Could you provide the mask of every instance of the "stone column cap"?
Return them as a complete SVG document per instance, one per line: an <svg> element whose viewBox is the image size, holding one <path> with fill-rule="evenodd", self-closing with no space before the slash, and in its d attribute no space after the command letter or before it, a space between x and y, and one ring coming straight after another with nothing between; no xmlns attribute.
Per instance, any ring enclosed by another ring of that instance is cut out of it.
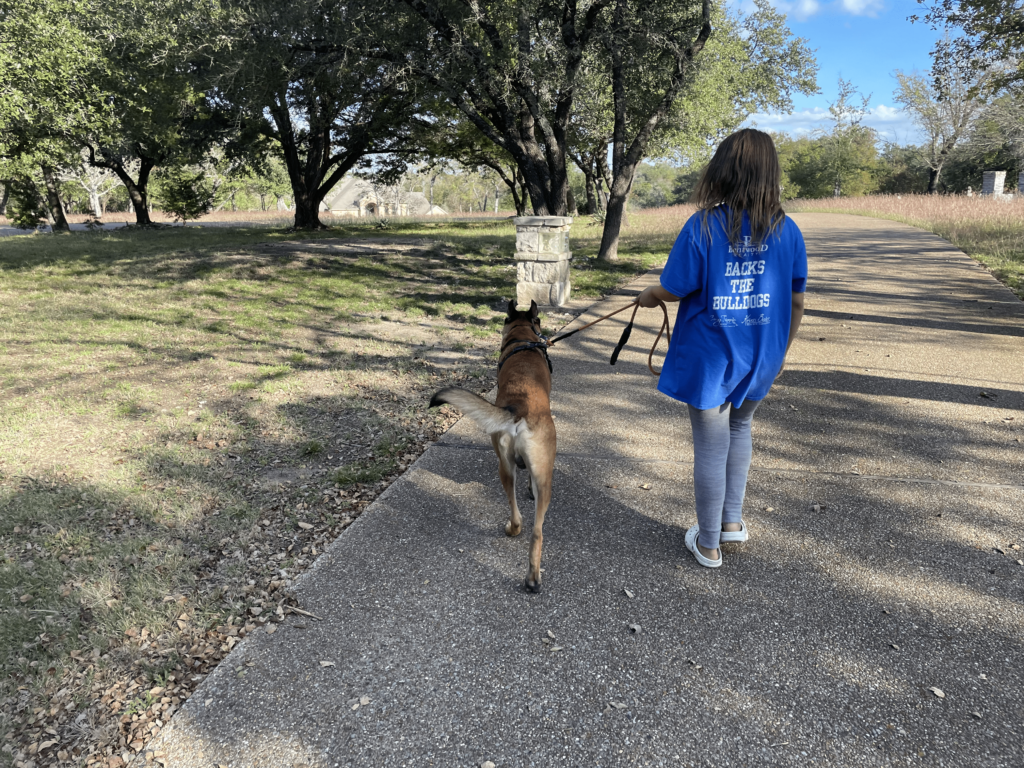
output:
<svg viewBox="0 0 1024 768"><path fill-rule="evenodd" d="M515 217L513 221L516 226L570 226L573 220L572 217L558 216L525 216L523 217Z"/></svg>

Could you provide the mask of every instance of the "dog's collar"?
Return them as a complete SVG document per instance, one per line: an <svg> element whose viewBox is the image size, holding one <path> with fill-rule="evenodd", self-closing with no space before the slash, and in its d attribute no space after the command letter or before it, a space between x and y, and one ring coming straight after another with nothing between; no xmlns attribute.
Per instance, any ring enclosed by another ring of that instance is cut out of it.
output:
<svg viewBox="0 0 1024 768"><path fill-rule="evenodd" d="M548 342L546 338L540 337L540 341L528 342L514 348L499 361L497 369L499 373L502 367L511 357L520 352L536 349L540 350L544 357L549 369L549 373L553 373L553 367L547 352Z"/></svg>
<svg viewBox="0 0 1024 768"><path fill-rule="evenodd" d="M510 338L503 343L500 349L500 352L504 352L505 348L515 343L527 342L527 340L518 338ZM546 344L548 343L548 339L537 331L538 330L530 326L529 330L540 340Z"/></svg>

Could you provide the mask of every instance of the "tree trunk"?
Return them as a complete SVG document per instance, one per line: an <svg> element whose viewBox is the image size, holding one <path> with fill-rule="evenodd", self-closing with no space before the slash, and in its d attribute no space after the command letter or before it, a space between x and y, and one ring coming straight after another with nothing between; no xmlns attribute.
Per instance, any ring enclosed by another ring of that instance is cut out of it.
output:
<svg viewBox="0 0 1024 768"><path fill-rule="evenodd" d="M588 215L593 215L597 213L597 205L595 185L593 174L585 173L586 210L583 212Z"/></svg>
<svg viewBox="0 0 1024 768"><path fill-rule="evenodd" d="M597 259L604 261L616 261L620 231L624 220L626 206L631 188L634 167L630 168L628 178L624 172L618 172L607 201L601 242Z"/></svg>
<svg viewBox="0 0 1024 768"><path fill-rule="evenodd" d="M139 157L140 167L138 181L132 179L119 159L106 159L98 161L90 149L90 164L95 167L106 168L114 172L126 189L133 209L136 214L136 226L147 227L152 227L148 197L148 184L151 173L157 162L151 158Z"/></svg>
<svg viewBox="0 0 1024 768"><path fill-rule="evenodd" d="M319 200L313 200L310 195L304 193L295 195L295 220L294 227L298 230L318 230L326 228L319 219Z"/></svg>
<svg viewBox="0 0 1024 768"><path fill-rule="evenodd" d="M603 180L599 177L596 181L597 200L597 208L595 212L602 211L606 211L608 206L608 194L605 189Z"/></svg>
<svg viewBox="0 0 1024 768"><path fill-rule="evenodd" d="M137 225L148 227L154 226L151 217L152 206L148 196L148 185L151 173L157 164L155 159L143 157L139 155L140 167L137 181L134 185L135 191L129 188L129 192L136 212Z"/></svg>
<svg viewBox="0 0 1024 768"><path fill-rule="evenodd" d="M0 216L6 216L6 210L10 195L10 181L6 180L3 183L3 195L1 200L0 198Z"/></svg>
<svg viewBox="0 0 1024 768"><path fill-rule="evenodd" d="M57 179L52 167L42 165L41 169L44 181L47 204L53 218L51 227L54 232L70 232L70 227L65 215L63 205L60 197Z"/></svg>
<svg viewBox="0 0 1024 768"><path fill-rule="evenodd" d="M522 216L525 206L524 197L519 193L519 189L514 180L509 186L513 198L513 202L517 216Z"/></svg>
<svg viewBox="0 0 1024 768"><path fill-rule="evenodd" d="M138 188L133 182L130 185L126 184L134 212L136 216L136 225L143 227L152 227L152 222L146 193Z"/></svg>
<svg viewBox="0 0 1024 768"><path fill-rule="evenodd" d="M701 30L688 48L681 52L669 85L657 105L642 124L627 149L627 83L625 75L625 57L620 43L627 36L619 33L626 29L627 0L618 0L612 13L612 34L608 36L606 44L611 61L613 103L612 172L601 244L598 256L598 260L611 261L616 260L619 235L636 167L642 159L653 134L681 91L692 68L691 64L711 36L712 30L710 22L712 9L711 0L702 0ZM598 147L596 158L598 168L604 178L608 178L606 148Z"/></svg>
<svg viewBox="0 0 1024 768"><path fill-rule="evenodd" d="M937 168L931 168L929 172L929 179L927 191L928 194L937 195L939 191L939 180L941 173L942 167L941 165Z"/></svg>
<svg viewBox="0 0 1024 768"><path fill-rule="evenodd" d="M90 188L88 191L89 195L90 205L92 209L94 218L98 220L102 219L103 213L102 205L99 194L96 188Z"/></svg>

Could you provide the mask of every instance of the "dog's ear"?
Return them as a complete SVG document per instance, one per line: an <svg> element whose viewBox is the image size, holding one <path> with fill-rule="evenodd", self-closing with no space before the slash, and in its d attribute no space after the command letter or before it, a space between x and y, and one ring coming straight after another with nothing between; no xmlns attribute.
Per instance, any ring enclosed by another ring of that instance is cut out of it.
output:
<svg viewBox="0 0 1024 768"><path fill-rule="evenodd" d="M508 308L508 315L509 319L515 319L518 313L516 301L513 299L509 301Z"/></svg>
<svg viewBox="0 0 1024 768"><path fill-rule="evenodd" d="M531 303L529 311L531 318L536 319L539 313L539 308L536 301L531 301Z"/></svg>

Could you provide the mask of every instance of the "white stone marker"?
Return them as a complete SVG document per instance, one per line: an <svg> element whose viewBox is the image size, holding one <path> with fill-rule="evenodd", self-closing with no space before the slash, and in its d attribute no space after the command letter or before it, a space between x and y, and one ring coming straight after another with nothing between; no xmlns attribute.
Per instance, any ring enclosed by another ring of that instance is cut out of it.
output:
<svg viewBox="0 0 1024 768"><path fill-rule="evenodd" d="M983 182L982 195L989 196L1001 197L1004 191L1006 171L985 171L983 174Z"/></svg>
<svg viewBox="0 0 1024 768"><path fill-rule="evenodd" d="M569 233L572 217L548 216L528 216L513 219L516 227L517 299L518 305L528 305L532 301L548 306L561 306L569 300L571 286L570 281L569 261L571 257L569 245Z"/></svg>

